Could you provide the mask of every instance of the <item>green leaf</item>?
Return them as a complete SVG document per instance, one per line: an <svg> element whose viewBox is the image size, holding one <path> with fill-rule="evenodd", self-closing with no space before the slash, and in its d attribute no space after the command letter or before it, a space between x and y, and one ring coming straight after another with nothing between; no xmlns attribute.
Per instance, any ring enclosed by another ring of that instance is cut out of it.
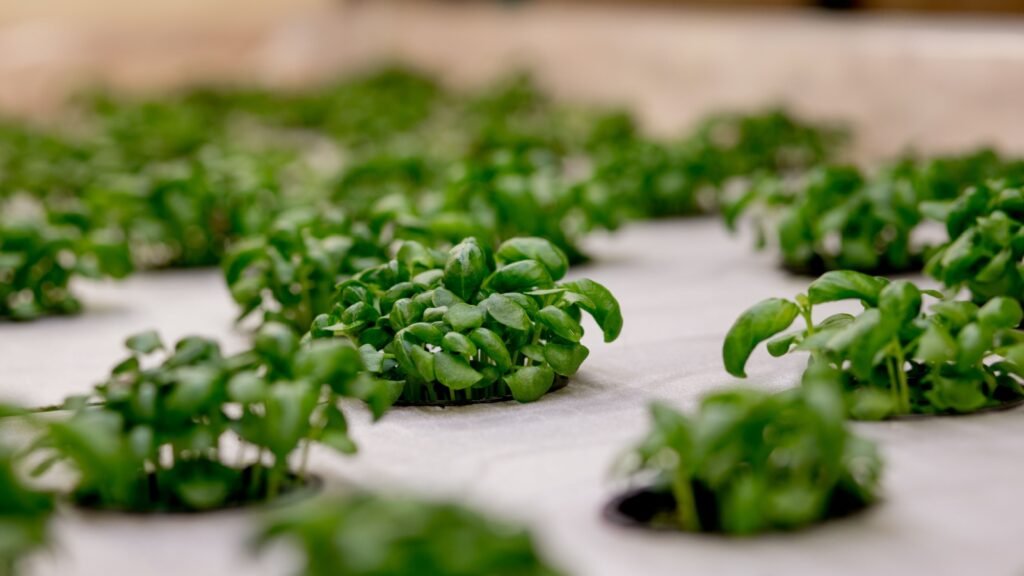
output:
<svg viewBox="0 0 1024 576"><path fill-rule="evenodd" d="M732 326L726 336L723 347L723 359L727 372L738 377L746 377L745 366L749 357L758 344L788 328L799 314L799 308L793 303L787 300L776 298L769 298L757 304L743 313Z"/></svg>
<svg viewBox="0 0 1024 576"><path fill-rule="evenodd" d="M141 354L148 354L160 349L165 348L157 331L150 331L142 332L129 337L126 341L126 347L135 352Z"/></svg>
<svg viewBox="0 0 1024 576"><path fill-rule="evenodd" d="M996 297L991 300L981 307L978 313L978 319L981 324L992 329L1009 329L1018 327L1024 318L1024 313L1018 300L1006 297Z"/></svg>
<svg viewBox="0 0 1024 576"><path fill-rule="evenodd" d="M519 368L515 371L505 376L504 380L509 387L515 400L522 403L532 402L540 398L549 391L553 383L555 372L547 366L529 366Z"/></svg>
<svg viewBox="0 0 1024 576"><path fill-rule="evenodd" d="M570 377L574 375L589 355L589 350L584 346L580 344L565 344L554 342L548 342L544 347L544 356L546 361L556 373L563 376Z"/></svg>
<svg viewBox="0 0 1024 576"><path fill-rule="evenodd" d="M487 357L491 359L502 372L509 370L512 366L512 360L509 351L498 335L494 332L486 328L478 328L469 333L470 338Z"/></svg>
<svg viewBox="0 0 1024 576"><path fill-rule="evenodd" d="M482 375L471 366L468 361L461 357L444 352L439 352L434 355L435 360L434 365L437 380L447 387L452 390L463 390L469 388L482 379Z"/></svg>
<svg viewBox="0 0 1024 576"><path fill-rule="evenodd" d="M564 283L559 286L585 297L587 301L581 301L578 305L592 315L604 333L604 342L611 342L618 338L623 326L623 320L619 303L607 288L596 282L586 279Z"/></svg>
<svg viewBox="0 0 1024 576"><path fill-rule="evenodd" d="M920 313L922 302L922 294L919 288L912 283L904 280L897 280L886 285L880 292L878 305L883 315L896 321L902 323L908 322L917 317Z"/></svg>
<svg viewBox="0 0 1024 576"><path fill-rule="evenodd" d="M957 352L957 345L954 339L947 329L936 323L930 323L928 327L918 341L914 356L916 360L936 365L955 359Z"/></svg>
<svg viewBox="0 0 1024 576"><path fill-rule="evenodd" d="M300 378L305 378L317 385L326 385L339 394L346 394L350 383L364 368L360 352L346 341L335 339L315 340L295 354L295 375Z"/></svg>
<svg viewBox="0 0 1024 576"><path fill-rule="evenodd" d="M530 320L525 310L511 299L501 294L492 294L480 304L494 320L510 328L521 331L526 331L530 329L531 325Z"/></svg>
<svg viewBox="0 0 1024 576"><path fill-rule="evenodd" d="M262 402L266 396L269 387L264 379L260 377L254 372L247 371L236 374L229 380L228 387L229 398L233 401L242 404L252 404Z"/></svg>
<svg viewBox="0 0 1024 576"><path fill-rule="evenodd" d="M465 332L479 327L483 325L486 314L484 310L477 306L464 303L454 303L449 306L447 311L444 316L444 320L457 332Z"/></svg>
<svg viewBox="0 0 1024 576"><path fill-rule="evenodd" d="M444 337L441 343L442 348L449 352L471 358L477 353L477 347L469 337L457 332L448 332Z"/></svg>
<svg viewBox="0 0 1024 576"><path fill-rule="evenodd" d="M569 266L568 259L563 251L559 249L550 242L542 238L526 237L521 237L508 240L501 245L495 254L499 262L508 263L529 260L538 262L546 268L551 279L556 281L565 276Z"/></svg>
<svg viewBox="0 0 1024 576"><path fill-rule="evenodd" d="M807 294L811 304L817 304L855 298L863 301L872 306L877 306L879 297L882 290L889 282L886 278L871 276L855 271L844 270L827 272L809 285Z"/></svg>
<svg viewBox="0 0 1024 576"><path fill-rule="evenodd" d="M461 298L467 301L473 298L483 283L489 272L487 260L483 251L478 245L475 239L467 238L451 249L444 270L443 285Z"/></svg>
<svg viewBox="0 0 1024 576"><path fill-rule="evenodd" d="M552 279L547 269L541 264L532 260L522 260L501 267L485 280L485 285L496 292L523 292L539 288L545 288L553 285Z"/></svg>
<svg viewBox="0 0 1024 576"><path fill-rule="evenodd" d="M558 336L571 342L579 342L583 335L583 330L579 323L563 310L553 306L547 306L538 312L538 321L547 327Z"/></svg>

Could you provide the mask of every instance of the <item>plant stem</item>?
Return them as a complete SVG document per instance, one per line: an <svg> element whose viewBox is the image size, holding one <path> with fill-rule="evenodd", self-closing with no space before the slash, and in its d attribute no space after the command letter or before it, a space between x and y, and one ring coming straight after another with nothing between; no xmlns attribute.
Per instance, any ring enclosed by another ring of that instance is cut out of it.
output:
<svg viewBox="0 0 1024 576"><path fill-rule="evenodd" d="M688 475L676 474L673 479L672 486L673 495L676 501L676 511L679 522L684 530L698 532L702 529L696 506L692 485L692 480Z"/></svg>

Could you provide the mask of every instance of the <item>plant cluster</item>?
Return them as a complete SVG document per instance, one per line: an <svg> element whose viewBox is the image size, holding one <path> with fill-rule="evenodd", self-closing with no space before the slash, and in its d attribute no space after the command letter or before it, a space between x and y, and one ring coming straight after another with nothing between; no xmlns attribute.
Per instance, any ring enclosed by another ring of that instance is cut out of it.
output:
<svg viewBox="0 0 1024 576"><path fill-rule="evenodd" d="M1024 270L1021 263L1024 258L1024 193L1021 186L1022 181L1019 177L979 183L954 200L943 204L933 204L926 207L930 215L945 222L950 241L935 251L928 261L926 271L951 289L968 288L975 302L982 304L989 299L1002 296L1024 301Z"/></svg>
<svg viewBox="0 0 1024 576"><path fill-rule="evenodd" d="M794 179L770 174L758 179L742 193L729 199L723 212L728 226L734 229L743 213L752 213L759 247L766 245L769 237L774 236L786 268L800 273L819 274L828 270L848 269L871 273L899 272L920 269L926 249L914 235L924 218L922 210L926 202L955 199L968 187L1011 170L1013 165L987 149L963 156L934 158L924 162L907 159L885 166L869 177L853 166L822 165Z"/></svg>
<svg viewBox="0 0 1024 576"><path fill-rule="evenodd" d="M49 538L48 522L54 510L54 499L52 495L34 490L23 481L18 470L18 462L11 448L7 446L0 446L0 576L13 576L18 573L18 568L22 559L35 550L45 545ZM0 406L0 418L18 414L19 410L8 407Z"/></svg>
<svg viewBox="0 0 1024 576"><path fill-rule="evenodd" d="M79 311L80 303L73 294L69 285L75 276L94 278L112 277L121 279L132 270L132 263L123 240L116 231L84 231L78 214L71 212L46 214L33 199L19 196L0 203L0 317L16 320L29 320L50 314L67 314Z"/></svg>
<svg viewBox="0 0 1024 576"><path fill-rule="evenodd" d="M1024 315L1016 299L996 297L980 307L971 302L943 299L923 311L923 296L942 298L940 293L922 290L909 281L892 281L851 271L832 271L811 283L807 292L791 300L770 297L742 313L730 330L723 345L723 359L728 373L745 378L745 365L754 348L764 341L773 357L802 350L811 354L810 369L817 364L826 365L840 374L849 413L857 419L879 419L902 414L967 413L990 407L999 406L1024 397L1020 379L1024 376L1024 331L1016 330ZM837 313L815 323L813 317L813 306L846 300L860 302L864 308L859 314ZM799 317L804 327L783 334Z"/></svg>
<svg viewBox="0 0 1024 576"><path fill-rule="evenodd" d="M496 521L454 504L426 502L409 498L356 495L325 501L312 501L276 514L265 525L257 543L261 547L278 540L286 540L299 548L304 564L297 574L303 576L478 576L555 576L561 573L548 565L536 552L533 539L525 530Z"/></svg>
<svg viewBox="0 0 1024 576"><path fill-rule="evenodd" d="M259 311L264 322L282 322L300 334L307 331L318 312L331 309L336 284L351 275L386 261L383 240L367 226L352 222L337 210L298 208L281 214L270 227L266 234L249 237L234 245L223 261L226 280L232 296L242 309L239 320Z"/></svg>
<svg viewBox="0 0 1024 576"><path fill-rule="evenodd" d="M38 473L59 462L67 461L78 475L72 497L81 505L134 512L205 510L274 498L282 492L302 485L306 475L306 454L311 443L317 442L347 454L356 450L337 402L344 396L367 400L378 415L392 402L385 391L358 377L362 367L358 351L341 341L321 341L302 346L291 330L280 324L266 324L256 336L253 349L226 357L215 342L197 336L185 337L168 351L154 331L135 335L126 341L131 353L90 396L69 398L64 407L72 412L69 418L47 422L34 450L46 458ZM290 460L301 450L302 458L296 467Z"/></svg>
<svg viewBox="0 0 1024 576"><path fill-rule="evenodd" d="M575 263L586 258L577 245L581 236L594 229L614 229L627 219L695 212L715 203L696 199L711 194L731 178L758 172L802 168L834 149L830 128L800 124L784 113L716 118L681 142L663 143L640 135L630 115L566 107L547 99L527 77L514 77L473 94L450 94L430 79L407 70L389 69L289 94L258 89L204 88L153 99L129 99L98 92L79 99L76 121L58 129L0 122L0 198L22 193L36 197L48 212L63 213L70 205L79 216L82 233L105 232L141 269L219 265L233 244L253 237L249 244L281 242L276 218L294 209L318 210L328 204L341 208L352 222L379 232L398 226L404 238L443 248L471 235L492 246L516 236L538 236L553 242ZM320 237L323 227L313 223L297 225L297 233ZM316 257L297 247L288 250L302 261ZM288 322L301 326L309 312L303 311ZM241 303L244 314L255 301L249 293ZM330 286L304 284L321 294ZM41 308L41 312L60 311L58 305Z"/></svg>
<svg viewBox="0 0 1024 576"><path fill-rule="evenodd" d="M796 529L862 508L875 500L882 463L873 444L852 434L846 425L840 393L830 375L809 373L802 387L774 394L742 389L718 392L704 397L697 412L687 416L662 403L651 406L652 429L634 451L632 473L648 477L652 491L671 494L671 504L650 518L651 524L689 531L720 532L732 535L748 535L767 531Z"/></svg>
<svg viewBox="0 0 1024 576"><path fill-rule="evenodd" d="M311 338L348 337L360 347L368 371L381 380L392 382L401 389L401 401L412 404L465 402L512 397L521 402L534 401L554 387L557 377L572 377L590 352L582 343L581 312L587 311L601 327L605 342L616 340L623 324L618 302L606 288L591 280L562 281L568 268L567 256L551 243L541 238L515 238L505 242L493 254L469 237L445 253L412 241L402 243L393 259L380 266L364 270L340 285L332 312L318 316L311 327Z"/></svg>

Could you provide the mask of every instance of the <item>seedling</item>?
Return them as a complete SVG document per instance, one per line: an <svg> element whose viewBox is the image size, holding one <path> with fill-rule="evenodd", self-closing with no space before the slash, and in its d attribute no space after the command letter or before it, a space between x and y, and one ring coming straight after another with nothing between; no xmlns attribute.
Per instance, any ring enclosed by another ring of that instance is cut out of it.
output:
<svg viewBox="0 0 1024 576"><path fill-rule="evenodd" d="M876 499L882 463L873 444L850 433L845 422L841 397L832 375L807 373L803 387L776 394L740 389L718 392L704 398L697 413L687 416L660 402L651 406L652 430L634 450L628 470L643 478L653 495L668 494L660 508L644 510L643 517L635 513L632 519L650 526L696 532L719 532L731 535L748 535L770 531L797 529L865 507Z"/></svg>
<svg viewBox="0 0 1024 576"><path fill-rule="evenodd" d="M802 350L811 354L811 365L824 364L841 373L849 413L855 418L874 420L902 414L938 414L967 413L1002 405L1024 397L1019 380L1024 374L1024 332L1016 329L1022 318L1021 306L1011 298L995 298L980 307L970 302L942 299L942 293L921 289L907 281L892 281L851 271L837 271L824 274L811 284L807 292L791 300L770 297L744 312L727 333L722 354L728 373L745 378L745 366L752 351L764 341L773 357ZM857 316L840 312L815 323L812 312L815 305L845 300L859 301L864 308ZM921 311L924 296L941 299L926 312ZM800 317L805 327L782 335Z"/></svg>
<svg viewBox="0 0 1024 576"><path fill-rule="evenodd" d="M504 242L492 256L471 237L445 253L411 241L403 243L392 261L361 272L341 285L334 310L315 319L311 331L312 338L348 337L359 346L369 373L401 390L401 401L409 404L474 402L512 397L521 402L535 401L553 388L557 377L567 378L575 374L590 352L582 342L581 312L587 311L602 329L605 342L615 341L621 330L622 318L618 303L606 288L592 280L561 281L568 268L567 256L545 239L517 238Z"/></svg>
<svg viewBox="0 0 1024 576"><path fill-rule="evenodd" d="M216 342L195 336L182 339L169 351L153 331L136 335L126 341L132 355L115 367L107 381L96 387L93 395L68 399L69 418L47 423L36 450L47 455L47 465L66 460L78 474L72 496L77 503L96 508L134 512L199 511L272 499L303 484L306 476L306 455L312 442L322 443L348 455L356 449L337 401L342 397L357 397L370 401L375 408L385 406L391 399L376 400L373 383L356 378L362 368L357 350L341 341L319 341L303 347L287 326L267 323L256 336L254 348L233 356L224 356ZM291 460L299 451L302 457L296 466Z"/></svg>
<svg viewBox="0 0 1024 576"><path fill-rule="evenodd" d="M257 542L261 548L276 540L286 540L299 549L303 567L296 573L302 576L471 576L556 576L561 573L549 566L536 552L533 538L523 529L482 516L466 508L454 504L425 502L411 498L357 495L323 501L311 501L299 506L282 510L267 521Z"/></svg>

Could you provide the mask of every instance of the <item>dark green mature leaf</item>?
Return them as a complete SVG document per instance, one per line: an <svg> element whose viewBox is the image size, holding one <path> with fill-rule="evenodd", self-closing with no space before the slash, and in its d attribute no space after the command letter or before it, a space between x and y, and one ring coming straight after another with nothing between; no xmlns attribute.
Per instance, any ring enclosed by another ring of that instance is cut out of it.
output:
<svg viewBox="0 0 1024 576"><path fill-rule="evenodd" d="M746 377L745 366L749 357L758 344L787 329L800 313L797 305L785 299L769 298L757 304L743 313L732 326L726 336L723 346L723 359L727 372L738 377Z"/></svg>
<svg viewBox="0 0 1024 576"><path fill-rule="evenodd" d="M499 294L492 294L480 304L494 320L512 329L524 331L529 330L530 326L530 320L525 310L518 304L507 296Z"/></svg>
<svg viewBox="0 0 1024 576"><path fill-rule="evenodd" d="M474 239L467 239L452 248L449 259L445 265L443 281L445 287L464 300L469 300L475 296L488 274L488 266L485 254Z"/></svg>

